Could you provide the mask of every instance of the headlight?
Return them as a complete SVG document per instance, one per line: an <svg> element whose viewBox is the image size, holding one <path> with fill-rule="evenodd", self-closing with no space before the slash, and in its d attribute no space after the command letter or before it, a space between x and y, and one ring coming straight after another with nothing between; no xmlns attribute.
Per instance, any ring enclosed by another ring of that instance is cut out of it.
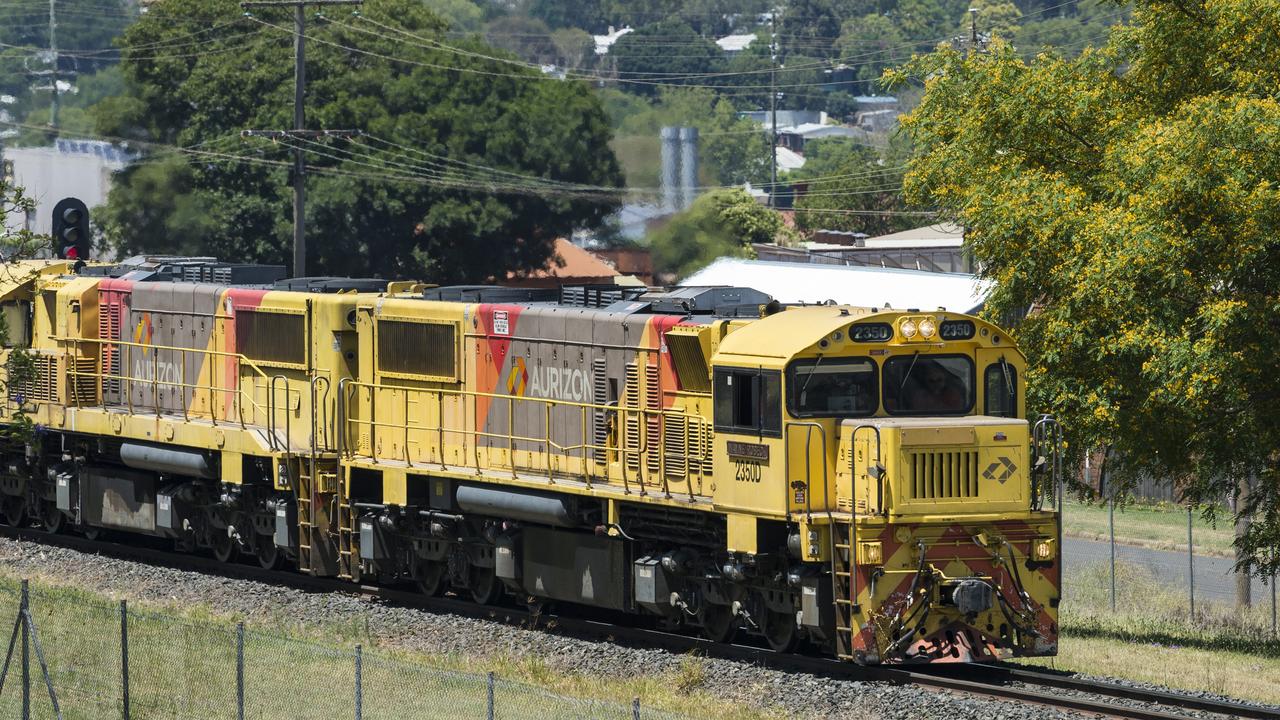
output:
<svg viewBox="0 0 1280 720"><path fill-rule="evenodd" d="M862 542L858 544L858 563L865 565L879 565L883 564L883 556L882 543L878 541Z"/></svg>
<svg viewBox="0 0 1280 720"><path fill-rule="evenodd" d="M915 322L911 320L907 320L901 324L900 329L903 336L909 339L914 337L917 333L917 326Z"/></svg>
<svg viewBox="0 0 1280 720"><path fill-rule="evenodd" d="M1042 562L1052 560L1054 556L1054 540L1051 538L1042 538L1033 541L1032 546L1032 555L1034 560Z"/></svg>
<svg viewBox="0 0 1280 720"><path fill-rule="evenodd" d="M926 338L932 337L935 333L937 328L935 324L932 320L926 319L921 322L919 326L919 331L922 336Z"/></svg>

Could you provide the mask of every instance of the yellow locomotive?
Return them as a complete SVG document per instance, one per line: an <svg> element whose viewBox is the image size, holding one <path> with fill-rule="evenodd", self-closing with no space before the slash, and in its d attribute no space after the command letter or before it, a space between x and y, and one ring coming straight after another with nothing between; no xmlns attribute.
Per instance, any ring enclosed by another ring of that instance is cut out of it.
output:
<svg viewBox="0 0 1280 720"><path fill-rule="evenodd" d="M1060 566L1058 514L1042 506L1056 463L1049 451L1032 454L1032 429L1024 411L1024 357L995 325L954 312L820 306L782 307L754 289L718 287L654 291L599 286L540 290L323 279L282 280L272 268L160 257L85 269L78 275L60 261L11 264L0 280L0 308L28 373L9 380L7 421L20 412L36 424L30 438L7 449L0 504L6 522L167 537L179 548L366 582L412 582L430 595L450 589L482 603L559 601L641 614L672 627L689 626L720 642L744 631L782 652L807 643L857 662L949 661L1056 653Z"/></svg>

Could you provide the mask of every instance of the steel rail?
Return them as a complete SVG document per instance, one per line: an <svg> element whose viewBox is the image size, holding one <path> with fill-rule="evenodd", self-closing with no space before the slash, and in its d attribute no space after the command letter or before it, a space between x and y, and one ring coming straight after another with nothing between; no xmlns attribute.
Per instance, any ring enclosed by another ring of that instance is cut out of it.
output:
<svg viewBox="0 0 1280 720"><path fill-rule="evenodd" d="M732 660L789 672L802 672L839 680L884 682L1050 707L1127 720L1191 720L1191 716L1176 711L1193 711L1260 720L1280 720L1280 709L1126 685L1065 674L1029 670L1006 664L954 664L930 666L862 666L821 656L780 653L756 645L715 643L704 638L617 623L618 613L583 611L581 615L563 615L510 606L486 606L456 598L434 597L395 588L306 575L288 570L267 570L254 565L220 562L210 557L69 534L51 534L41 530L0 526L0 536L170 568L285 586L308 591L366 595L390 604L518 625L572 637ZM1044 688L1086 693L1095 697L1056 693Z"/></svg>

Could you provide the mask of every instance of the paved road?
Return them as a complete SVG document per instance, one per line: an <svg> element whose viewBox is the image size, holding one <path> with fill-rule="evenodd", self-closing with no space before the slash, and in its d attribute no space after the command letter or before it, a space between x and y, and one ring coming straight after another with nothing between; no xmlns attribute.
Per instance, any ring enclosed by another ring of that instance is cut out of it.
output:
<svg viewBox="0 0 1280 720"><path fill-rule="evenodd" d="M1166 551L1116 544L1116 562L1140 566L1149 570L1157 582L1187 592L1188 558L1185 552ZM1235 579L1231 571L1233 559L1196 555L1194 570L1196 600L1233 603L1235 599ZM1070 587L1073 571L1089 566L1105 566L1109 561L1110 545L1106 542L1099 542L1068 537L1064 539L1064 560L1067 576L1066 586ZM1253 603L1270 605L1271 588L1255 578L1253 582Z"/></svg>

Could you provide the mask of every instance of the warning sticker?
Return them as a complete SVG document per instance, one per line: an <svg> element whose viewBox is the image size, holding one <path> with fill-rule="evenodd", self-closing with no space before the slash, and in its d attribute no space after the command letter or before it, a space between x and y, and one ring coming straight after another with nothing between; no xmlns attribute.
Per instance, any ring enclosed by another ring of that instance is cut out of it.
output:
<svg viewBox="0 0 1280 720"><path fill-rule="evenodd" d="M495 310L493 314L493 333L499 335L510 335L510 330L509 325L508 312L500 310Z"/></svg>

